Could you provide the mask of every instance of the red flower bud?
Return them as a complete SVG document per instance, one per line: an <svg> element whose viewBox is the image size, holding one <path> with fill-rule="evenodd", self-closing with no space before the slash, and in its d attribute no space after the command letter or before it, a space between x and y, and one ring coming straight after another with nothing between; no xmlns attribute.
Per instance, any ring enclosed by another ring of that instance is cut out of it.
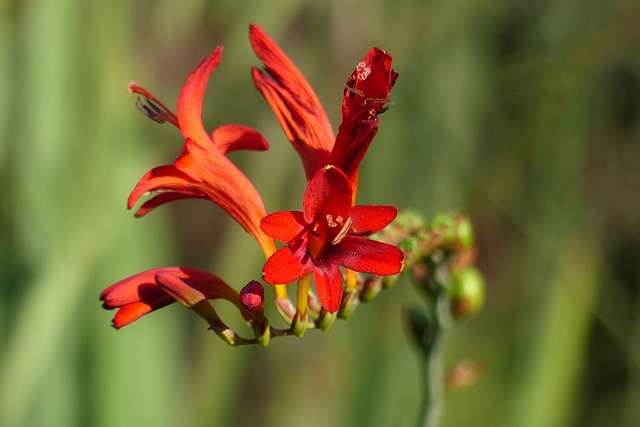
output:
<svg viewBox="0 0 640 427"><path fill-rule="evenodd" d="M241 303L245 308L251 312L262 311L264 307L264 288L258 281L252 280L245 286L244 286L240 292L240 299Z"/></svg>

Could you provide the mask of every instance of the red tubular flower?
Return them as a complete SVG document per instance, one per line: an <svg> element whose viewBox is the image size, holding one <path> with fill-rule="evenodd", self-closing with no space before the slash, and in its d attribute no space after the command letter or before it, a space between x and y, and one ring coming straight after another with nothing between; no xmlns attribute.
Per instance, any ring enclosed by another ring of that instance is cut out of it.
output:
<svg viewBox="0 0 640 427"><path fill-rule="evenodd" d="M175 298L168 293L157 283L159 279L162 283L163 278L172 276L180 279L203 294L207 299L225 299L235 304L238 308L242 309L238 293L218 277L210 273L193 268L175 267L152 269L129 277L105 289L100 296L104 309L119 309L112 322L114 327L118 329L129 324L143 316L151 312L176 302Z"/></svg>
<svg viewBox="0 0 640 427"><path fill-rule="evenodd" d="M262 94L273 110L286 135L302 159L308 181L312 178L318 170L331 163L344 171L355 187L359 164L377 131L378 115L383 112L389 102L388 95L398 75L391 67L392 58L389 54L378 48L371 49L357 67L347 82L344 92L342 111L343 121L335 138L323 108L308 82L291 61L269 36L258 26L250 25L250 40L256 54L266 67L266 72L253 68L252 73L256 87Z"/></svg>
<svg viewBox="0 0 640 427"><path fill-rule="evenodd" d="M392 206L352 206L353 191L347 176L336 167L327 166L317 172L308 184L303 200L303 211L276 212L265 217L260 224L262 229L267 235L288 244L271 255L263 269L263 279L270 284L283 284L291 282L313 272L317 294L323 307L332 314L340 307L342 295L342 276L339 265L355 271L384 276L398 274L403 268L403 252L391 245L365 238L387 226L395 217L398 211Z"/></svg>
<svg viewBox="0 0 640 427"><path fill-rule="evenodd" d="M128 205L129 209L133 208L142 196L150 193L154 196L142 204L135 216L142 217L158 206L170 201L188 198L207 198L220 206L257 240L267 255L275 250L273 240L264 235L259 226L260 220L266 213L263 203L257 191L242 172L224 155L229 152L243 149L258 150L268 150L268 143L256 130L240 125L226 125L218 128L209 136L202 123L202 102L209 77L220 63L222 47L218 47L190 74L180 93L177 105L177 115L172 112L149 93L135 83L129 84L129 91L142 96L144 100L139 99L138 106L142 112L157 122L167 122L179 128L185 140L182 152L174 164L157 167L148 172L143 176L129 196Z"/></svg>

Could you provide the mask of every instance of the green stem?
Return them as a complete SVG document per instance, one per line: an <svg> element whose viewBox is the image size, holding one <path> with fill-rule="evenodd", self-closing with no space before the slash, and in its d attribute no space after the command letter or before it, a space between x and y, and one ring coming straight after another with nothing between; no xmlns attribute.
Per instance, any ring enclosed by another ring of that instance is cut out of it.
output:
<svg viewBox="0 0 640 427"><path fill-rule="evenodd" d="M422 352L420 353L423 357L422 371L423 387L423 397L418 427L435 427L439 425L442 416L444 404L444 384L443 361L443 332L439 325L432 332L431 338L425 345Z"/></svg>

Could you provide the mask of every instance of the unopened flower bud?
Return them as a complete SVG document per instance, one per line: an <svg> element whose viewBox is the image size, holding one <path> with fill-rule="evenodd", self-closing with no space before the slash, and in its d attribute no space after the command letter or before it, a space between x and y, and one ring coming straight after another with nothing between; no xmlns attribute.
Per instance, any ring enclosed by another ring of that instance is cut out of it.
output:
<svg viewBox="0 0 640 427"><path fill-rule="evenodd" d="M456 228L457 239L459 243L464 249L468 249L472 247L474 243L474 232L472 224L469 218L465 215L461 215L458 220Z"/></svg>
<svg viewBox="0 0 640 427"><path fill-rule="evenodd" d="M326 310L321 309L318 318L316 322L316 326L323 331L326 332L330 329L335 320L337 316L337 313L331 313Z"/></svg>
<svg viewBox="0 0 640 427"><path fill-rule="evenodd" d="M240 299L241 303L247 310L251 312L262 311L264 308L264 287L258 282L252 279L248 284L244 286L240 292Z"/></svg>
<svg viewBox="0 0 640 427"><path fill-rule="evenodd" d="M451 213L443 214L439 214L432 218L429 224L429 228L435 232L442 238L442 242L447 245L453 244L456 240L456 236L455 223L456 214Z"/></svg>
<svg viewBox="0 0 640 427"><path fill-rule="evenodd" d="M454 275L450 284L449 291L449 296L451 312L454 319L459 320L475 314L483 307L485 295L484 282L482 275L476 267L468 267Z"/></svg>
<svg viewBox="0 0 640 427"><path fill-rule="evenodd" d="M346 291L343 295L342 303L340 308L338 312L338 317L345 320L349 320L353 314L360 302L359 296L357 291Z"/></svg>
<svg viewBox="0 0 640 427"><path fill-rule="evenodd" d="M308 326L308 310L304 312L297 310L295 315L291 324L291 329L294 335L298 337L302 337L305 333Z"/></svg>
<svg viewBox="0 0 640 427"><path fill-rule="evenodd" d="M361 292L360 299L365 302L372 302L382 289L382 284L383 278L379 276L369 276L364 280L363 287Z"/></svg>
<svg viewBox="0 0 640 427"><path fill-rule="evenodd" d="M446 245L458 245L464 249L468 249L472 247L474 242L474 233L472 224L469 218L465 215L452 213L440 214L434 217L429 224L430 228L442 238L442 243Z"/></svg>

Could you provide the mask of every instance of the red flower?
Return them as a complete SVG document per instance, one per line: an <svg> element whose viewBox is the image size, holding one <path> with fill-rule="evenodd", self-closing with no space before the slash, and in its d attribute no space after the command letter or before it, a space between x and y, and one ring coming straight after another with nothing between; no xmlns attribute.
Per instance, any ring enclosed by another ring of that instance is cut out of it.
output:
<svg viewBox="0 0 640 427"><path fill-rule="evenodd" d="M403 267L403 253L393 245L365 239L385 227L395 218L397 211L394 206L352 206L353 191L347 176L336 167L327 166L317 172L307 185L303 200L303 211L276 212L265 217L260 224L262 229L267 235L288 244L271 255L263 269L263 279L270 284L283 284L291 282L313 272L317 294L323 307L332 314L340 308L342 293L342 276L339 265L355 271L385 276L399 273Z"/></svg>
<svg viewBox="0 0 640 427"><path fill-rule="evenodd" d="M180 280L201 293L208 299L217 299L222 298L230 301L242 310L238 293L218 277L210 273L193 268L175 267L158 268L139 273L118 282L102 291L100 298L105 309L119 309L112 322L114 327L118 329L129 324L147 314L177 301L176 297L169 294L163 289L162 284L176 279Z"/></svg>
<svg viewBox="0 0 640 427"><path fill-rule="evenodd" d="M335 138L325 112L312 88L301 73L286 55L260 27L251 24L250 31L250 40L256 54L266 67L266 72L254 68L252 72L256 87L262 94L273 110L286 135L302 159L308 181L312 178L318 170L327 165L331 164L343 170L355 187L358 168L361 160L376 133L379 120L378 115L385 111L389 93L398 75L391 67L392 59L389 54L378 48L372 48L358 65L346 84L342 108L342 123Z"/></svg>
<svg viewBox="0 0 640 427"><path fill-rule="evenodd" d="M214 130L212 134L208 135L202 123L202 102L209 77L220 63L222 47L218 47L189 76L178 97L177 116L145 90L133 82L129 86L130 92L141 95L146 99L137 101L139 108L152 119L161 123L167 122L179 128L185 140L181 155L173 164L154 168L145 174L129 196L128 207L132 209L142 196L151 193L155 196L144 202L135 215L139 217L145 215L156 207L170 201L188 198L207 198L220 206L257 240L267 255L275 250L273 240L264 235L259 226L260 220L266 213L263 203L257 191L242 172L224 155L229 152L243 149L260 150L268 150L268 143L256 130L240 125L225 125Z"/></svg>

